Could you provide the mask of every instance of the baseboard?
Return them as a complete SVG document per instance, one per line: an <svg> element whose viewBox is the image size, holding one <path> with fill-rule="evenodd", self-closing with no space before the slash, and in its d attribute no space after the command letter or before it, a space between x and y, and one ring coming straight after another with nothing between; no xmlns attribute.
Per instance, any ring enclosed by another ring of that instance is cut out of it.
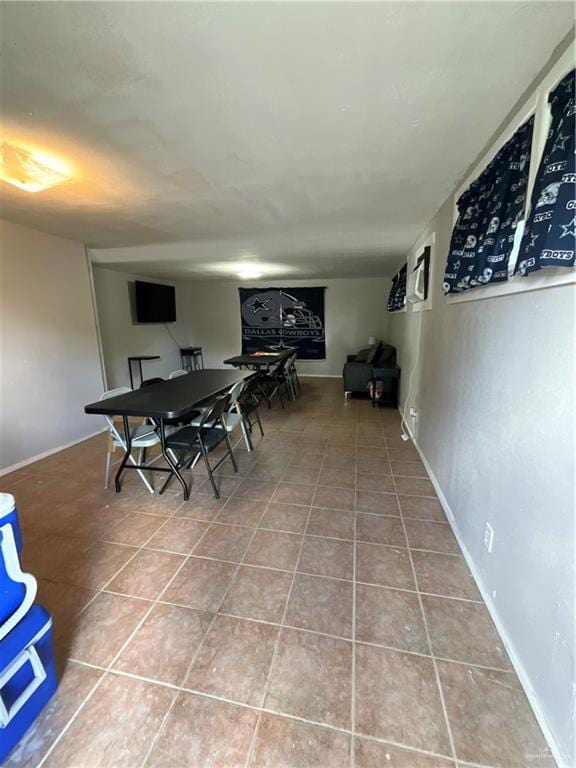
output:
<svg viewBox="0 0 576 768"><path fill-rule="evenodd" d="M556 740L552 730L548 723L546 715L540 706L538 698L532 686L529 676L517 654L513 643L502 623L492 600L491 594L485 587L471 555L464 542L449 504L431 467L418 443L411 434L413 442L425 467L465 559L511 661L539 725L549 746L558 768L573 768L570 757L565 754ZM409 425L405 422L406 428L411 433ZM400 411L403 418L404 413Z"/></svg>
<svg viewBox="0 0 576 768"><path fill-rule="evenodd" d="M315 374L303 373L299 371L298 374L299 378L333 378L342 379L342 375L338 374Z"/></svg>
<svg viewBox="0 0 576 768"><path fill-rule="evenodd" d="M0 477L6 475L23 468L31 464L48 457L58 452L74 446L103 432L106 431L106 428L102 428L83 437L44 452L5 468L0 469Z"/></svg>

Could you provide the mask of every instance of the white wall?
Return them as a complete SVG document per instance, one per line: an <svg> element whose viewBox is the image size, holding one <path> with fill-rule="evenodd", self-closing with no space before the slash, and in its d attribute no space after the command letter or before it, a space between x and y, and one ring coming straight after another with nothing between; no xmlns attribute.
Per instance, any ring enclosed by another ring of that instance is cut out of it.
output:
<svg viewBox="0 0 576 768"><path fill-rule="evenodd" d="M370 335L387 340L388 317L385 309L390 283L387 278L249 282L205 281L159 281L175 285L178 323L168 326L179 343L203 346L205 367L224 368L223 360L241 352L240 305L238 287L295 286L326 286L325 321L327 337L325 361L298 361L298 368L303 375L341 375L346 355L366 346ZM163 324L137 325L132 318L128 285L136 279L156 280L94 267L94 282L105 364L109 387L128 384L127 355L160 354L162 360L144 363L145 377L164 376L181 365L178 349Z"/></svg>
<svg viewBox="0 0 576 768"><path fill-rule="evenodd" d="M94 433L102 427L98 420L83 413L83 406L99 397L102 385L95 324L91 299L88 265L82 244L48 235L4 221L0 223L0 472Z"/></svg>
<svg viewBox="0 0 576 768"><path fill-rule="evenodd" d="M410 405L419 409L416 440L433 476L459 539L463 545L544 730L563 765L575 766L574 741L575 664L574 583L574 462L575 414L574 410L575 286L567 285L461 303L448 303L442 295L441 285L453 221L454 197L448 199L424 234L436 231L436 264L431 311L393 315L390 320L390 341L397 346L403 373L401 398L405 414ZM482 546L486 521L495 529L492 555ZM408 399L408 375L417 362Z"/></svg>
<svg viewBox="0 0 576 768"><path fill-rule="evenodd" d="M170 372L181 367L179 347L198 342L198 337L192 332L188 310L187 285L185 281L166 281L94 267L94 286L108 388L129 385L127 356L146 355L160 355L161 360L142 362L144 378L167 377ZM168 324L139 324L135 322L133 299L133 282L139 280L172 284L176 289L176 310L177 322ZM139 380L137 364L133 363L136 384Z"/></svg>
<svg viewBox="0 0 576 768"><path fill-rule="evenodd" d="M385 278L357 278L349 279L267 281L263 282L192 282L188 284L189 309L196 338L204 348L205 363L209 367L222 367L222 360L241 352L240 304L238 286L257 287L326 286L325 303L326 359L321 361L298 361L298 370L304 375L331 375L341 376L346 355L366 346L370 335L387 341L388 317L385 309L391 280Z"/></svg>

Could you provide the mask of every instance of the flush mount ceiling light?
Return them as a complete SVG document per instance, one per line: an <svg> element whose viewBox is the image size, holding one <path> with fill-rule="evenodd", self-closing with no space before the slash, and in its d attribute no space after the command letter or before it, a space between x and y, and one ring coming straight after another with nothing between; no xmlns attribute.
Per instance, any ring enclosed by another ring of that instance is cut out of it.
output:
<svg viewBox="0 0 576 768"><path fill-rule="evenodd" d="M263 276L263 272L255 266L249 265L244 266L240 267L237 273L239 278L244 279L257 279Z"/></svg>
<svg viewBox="0 0 576 768"><path fill-rule="evenodd" d="M47 157L34 154L23 148L7 142L3 142L0 146L0 179L21 189L30 192L38 192L50 188L68 181L71 177L56 167L57 161Z"/></svg>

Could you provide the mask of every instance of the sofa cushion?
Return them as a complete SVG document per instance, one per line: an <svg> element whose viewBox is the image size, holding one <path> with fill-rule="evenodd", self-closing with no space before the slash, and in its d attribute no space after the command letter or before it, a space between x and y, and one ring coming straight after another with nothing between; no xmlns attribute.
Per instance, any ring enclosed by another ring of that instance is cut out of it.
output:
<svg viewBox="0 0 576 768"><path fill-rule="evenodd" d="M374 360L374 365L386 366L387 365L395 365L396 361L396 350L392 345L382 344L378 360Z"/></svg>
<svg viewBox="0 0 576 768"><path fill-rule="evenodd" d="M369 356L373 350L373 347L369 347L360 350L359 352L354 355L354 362L367 362Z"/></svg>
<svg viewBox="0 0 576 768"><path fill-rule="evenodd" d="M382 348L382 342L378 342L378 344L373 347L368 357L366 362L371 365L375 363L379 358L380 353Z"/></svg>

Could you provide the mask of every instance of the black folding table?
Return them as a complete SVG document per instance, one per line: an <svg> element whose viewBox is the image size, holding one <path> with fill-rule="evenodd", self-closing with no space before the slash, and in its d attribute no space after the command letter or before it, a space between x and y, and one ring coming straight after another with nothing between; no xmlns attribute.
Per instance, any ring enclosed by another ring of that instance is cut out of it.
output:
<svg viewBox="0 0 576 768"><path fill-rule="evenodd" d="M238 368L250 368L258 370L261 368L268 368L272 365L279 363L293 354L294 350L287 350L283 352L275 354L258 354L250 353L238 355L224 360L224 364L231 365Z"/></svg>
<svg viewBox="0 0 576 768"><path fill-rule="evenodd" d="M121 489L120 479L124 469L141 469L170 473L177 478L183 490L185 500L189 499L189 487L166 449L165 420L184 419L195 411L201 403L208 401L227 391L240 380L249 378L255 374L249 371L205 369L191 372L184 376L161 382L121 395L86 405L84 409L86 413L122 417L125 440L127 448L115 477L115 488L118 493ZM129 417L142 417L150 419L156 426L160 439L161 452L168 466L164 467L127 463L131 454L131 441L129 425Z"/></svg>

